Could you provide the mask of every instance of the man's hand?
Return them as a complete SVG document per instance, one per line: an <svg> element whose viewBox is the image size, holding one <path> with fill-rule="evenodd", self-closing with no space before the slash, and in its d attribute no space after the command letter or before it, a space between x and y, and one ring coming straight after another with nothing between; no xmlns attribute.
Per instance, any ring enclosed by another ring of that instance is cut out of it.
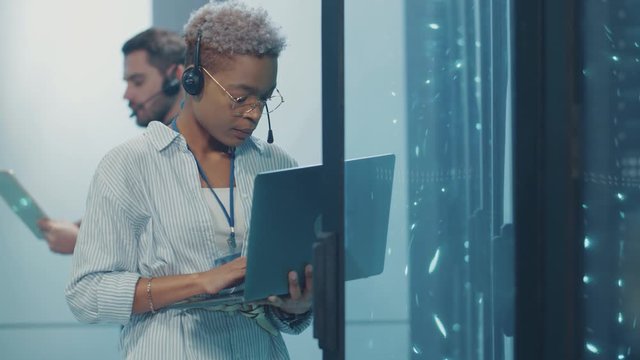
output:
<svg viewBox="0 0 640 360"><path fill-rule="evenodd" d="M43 233L51 251L62 254L73 254L79 230L79 226L71 222L60 220L44 219L39 220L38 225Z"/></svg>

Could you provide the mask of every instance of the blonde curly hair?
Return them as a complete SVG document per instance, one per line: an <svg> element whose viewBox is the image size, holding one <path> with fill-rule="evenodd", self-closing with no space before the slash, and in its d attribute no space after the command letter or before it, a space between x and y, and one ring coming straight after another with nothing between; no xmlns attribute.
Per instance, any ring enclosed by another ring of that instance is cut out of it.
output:
<svg viewBox="0 0 640 360"><path fill-rule="evenodd" d="M260 8L249 8L244 4L236 0L228 1L212 1L193 12L184 28L184 36L187 47L185 66L192 65L197 37L201 33L200 56L200 64L215 71L222 65L223 61L235 55L271 56L277 58L286 45L286 39L280 32L280 28L273 23L264 9Z"/></svg>

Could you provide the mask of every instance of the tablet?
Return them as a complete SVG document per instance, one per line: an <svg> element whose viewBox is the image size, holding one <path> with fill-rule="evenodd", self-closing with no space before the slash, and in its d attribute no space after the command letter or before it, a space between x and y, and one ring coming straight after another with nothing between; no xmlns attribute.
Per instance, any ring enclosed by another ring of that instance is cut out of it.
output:
<svg viewBox="0 0 640 360"><path fill-rule="evenodd" d="M45 238L37 224L38 220L46 216L39 206L31 196L19 182L12 170L4 170L0 169L0 195L11 209L36 237L43 239Z"/></svg>

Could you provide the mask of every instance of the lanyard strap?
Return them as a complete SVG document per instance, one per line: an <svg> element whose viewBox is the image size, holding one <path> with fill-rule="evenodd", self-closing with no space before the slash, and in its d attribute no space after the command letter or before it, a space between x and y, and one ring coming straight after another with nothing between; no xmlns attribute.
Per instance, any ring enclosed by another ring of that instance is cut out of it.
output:
<svg viewBox="0 0 640 360"><path fill-rule="evenodd" d="M235 236L234 199L234 174L235 150L230 153L231 162L230 160L229 191L229 212L227 210L209 182L208 178L200 163L187 144L187 148L191 151L201 178L206 184L221 208L226 218L230 228L230 234L227 240L229 247L233 250L237 247ZM171 128L180 134L175 118L171 123Z"/></svg>

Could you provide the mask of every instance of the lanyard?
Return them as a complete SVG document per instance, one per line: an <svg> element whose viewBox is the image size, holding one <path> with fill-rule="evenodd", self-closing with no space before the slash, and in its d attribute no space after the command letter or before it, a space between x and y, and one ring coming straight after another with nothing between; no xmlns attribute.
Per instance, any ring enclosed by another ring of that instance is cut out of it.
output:
<svg viewBox="0 0 640 360"><path fill-rule="evenodd" d="M230 154L231 159L230 164L229 193L229 212L225 207L211 185L201 165L192 151L192 154L194 159L200 176L214 196L221 208L226 218L230 228L229 238L227 240L228 246L234 252L237 246L235 235L234 203L234 174L235 152L233 150ZM171 128L180 134L175 118L171 123ZM187 143L187 148L191 151L188 145Z"/></svg>

